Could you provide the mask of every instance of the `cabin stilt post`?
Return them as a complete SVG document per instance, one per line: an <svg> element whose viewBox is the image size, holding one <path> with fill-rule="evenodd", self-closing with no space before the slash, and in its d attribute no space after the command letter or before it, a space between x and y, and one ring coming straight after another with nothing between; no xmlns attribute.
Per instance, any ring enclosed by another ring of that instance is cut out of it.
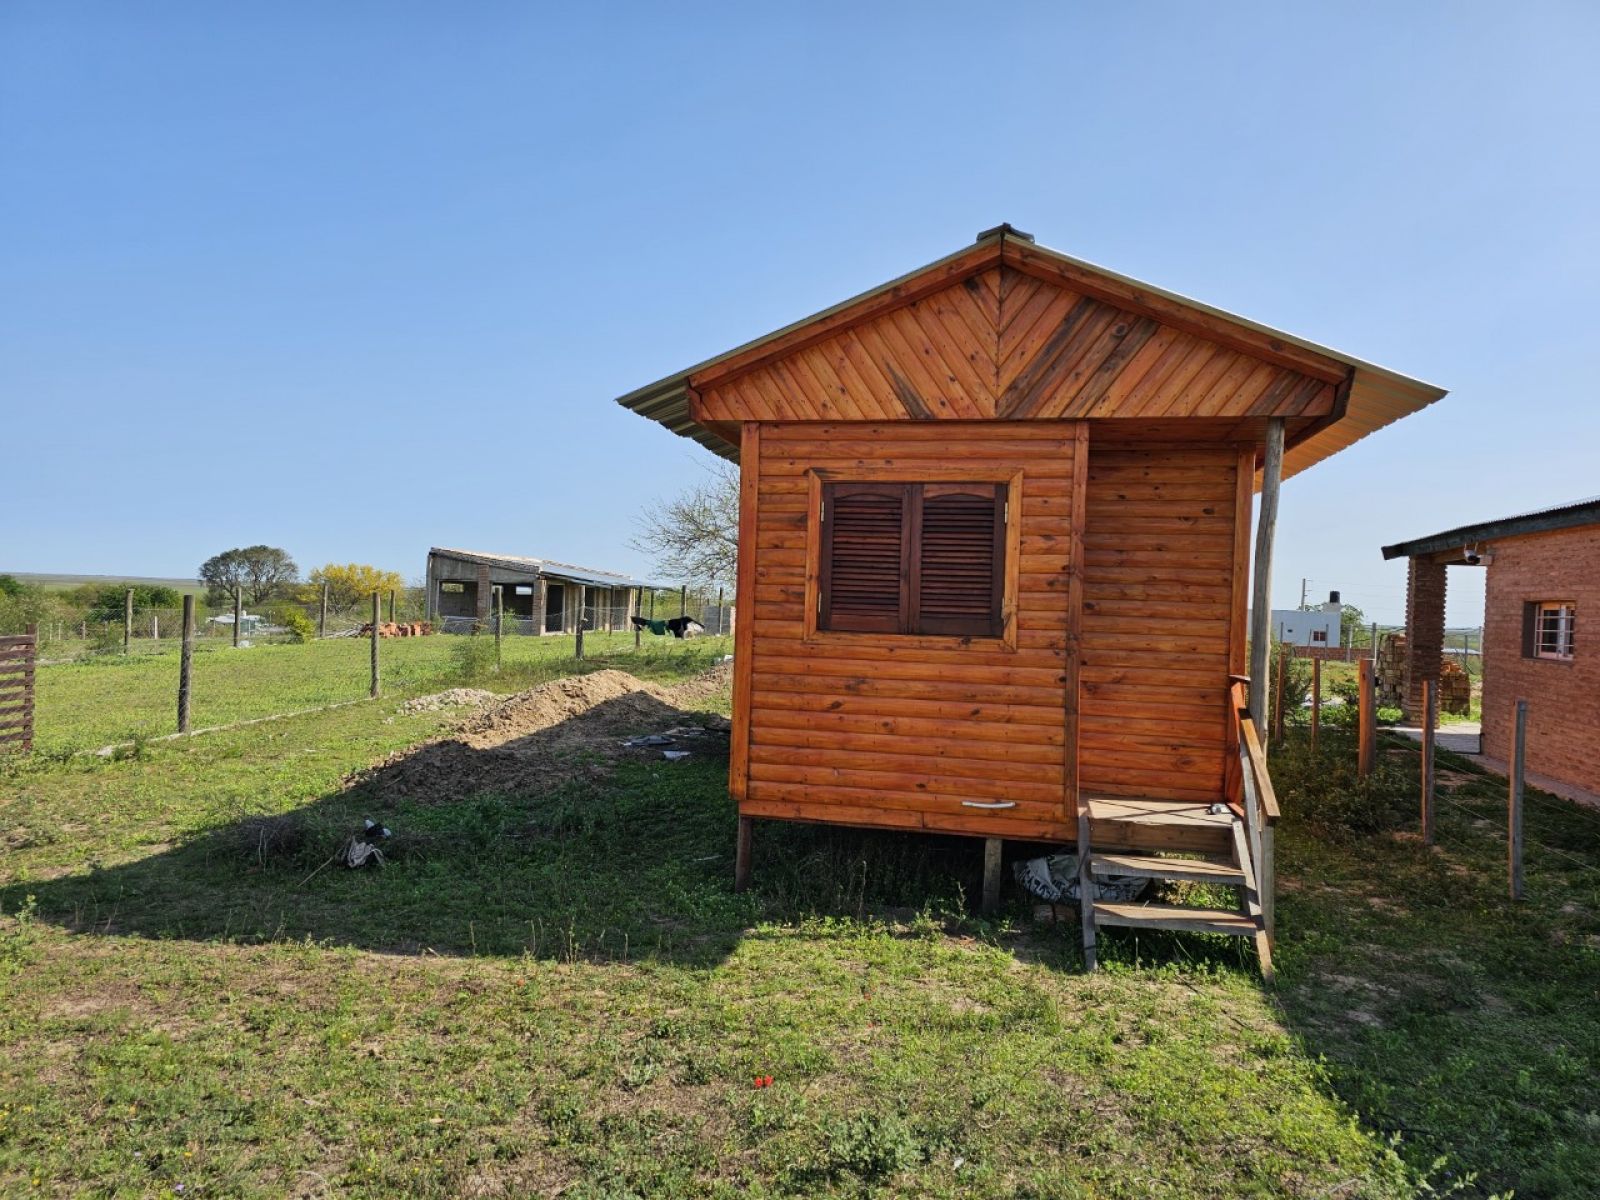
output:
<svg viewBox="0 0 1600 1200"><path fill-rule="evenodd" d="M747 890L750 880L753 818L739 817L737 827L734 889L737 893Z"/></svg>
<svg viewBox="0 0 1600 1200"><path fill-rule="evenodd" d="M1264 727L1268 709L1269 678L1268 673L1271 608L1271 567L1284 449L1285 423L1283 418L1271 418L1267 426L1265 455L1253 567L1253 588L1251 616L1249 713L1259 729Z"/></svg>
<svg viewBox="0 0 1600 1200"><path fill-rule="evenodd" d="M981 912L986 915L995 913L999 906L999 896L1001 884L1002 839L995 837L985 838L983 869Z"/></svg>

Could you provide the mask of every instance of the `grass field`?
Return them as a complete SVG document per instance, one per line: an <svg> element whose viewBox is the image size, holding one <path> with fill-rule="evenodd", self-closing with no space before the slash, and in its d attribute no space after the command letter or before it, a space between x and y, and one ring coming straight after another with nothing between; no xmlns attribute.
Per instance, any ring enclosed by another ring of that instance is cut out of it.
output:
<svg viewBox="0 0 1600 1200"><path fill-rule="evenodd" d="M136 642L137 654L103 654L90 659L41 666L37 672L36 746L43 755L58 755L175 733L177 727L178 647L169 639L154 649ZM226 638L197 639L191 701L192 727L204 728L367 697L370 686L370 639L332 638L304 644L259 644L235 650ZM380 640L380 673L385 693L403 696L466 682L512 692L576 670L572 637L506 637L502 643L502 668L495 673L492 637L438 636ZM670 639L645 637L636 652L632 634L586 634L586 661L590 669L613 662L645 679L700 669L731 649L731 638Z"/></svg>
<svg viewBox="0 0 1600 1200"><path fill-rule="evenodd" d="M1237 941L1106 933L1101 974L1081 974L1076 924L1036 926L1018 898L994 921L969 914L980 856L970 841L767 825L757 831L754 891L730 891L733 820L717 755L669 764L640 757L599 772L588 762L532 793L386 799L382 778L351 773L431 736L445 719L379 702L138 749L121 759L39 759L0 776L0 1193L11 1195L427 1196L1392 1197L1426 1194L1584 1196L1600 1172L1597 873L1542 849L1529 858L1530 900L1516 908L1503 898L1492 782L1463 773L1434 851L1410 833L1416 755L1397 748L1372 786L1350 780L1343 734L1331 730L1316 762L1294 741L1274 761L1286 813L1281 839L1280 989L1264 990ZM1530 837L1579 861L1600 862L1592 817L1543 798L1530 811ZM396 829L395 858L377 873L318 867L364 815ZM654 665L663 682L699 666L684 658ZM263 828L295 832L263 851Z"/></svg>

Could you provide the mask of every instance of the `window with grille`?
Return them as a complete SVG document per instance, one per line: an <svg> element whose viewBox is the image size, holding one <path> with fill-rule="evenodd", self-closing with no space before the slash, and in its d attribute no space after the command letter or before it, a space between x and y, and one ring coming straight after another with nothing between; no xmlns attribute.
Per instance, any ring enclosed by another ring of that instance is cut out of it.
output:
<svg viewBox="0 0 1600 1200"><path fill-rule="evenodd" d="M1561 601L1527 602L1524 607L1523 653L1527 657L1561 660L1571 660L1574 656L1576 612L1574 603Z"/></svg>
<svg viewBox="0 0 1600 1200"><path fill-rule="evenodd" d="M821 495L822 534L818 624L819 630L967 636L1000 636L1003 631L1002 603L1005 549L1006 485L993 483L839 483L824 484Z"/></svg>

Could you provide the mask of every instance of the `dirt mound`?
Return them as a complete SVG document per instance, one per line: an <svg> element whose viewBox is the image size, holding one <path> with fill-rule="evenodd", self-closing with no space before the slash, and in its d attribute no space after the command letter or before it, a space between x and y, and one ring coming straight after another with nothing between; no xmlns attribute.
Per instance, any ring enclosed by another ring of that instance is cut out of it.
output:
<svg viewBox="0 0 1600 1200"><path fill-rule="evenodd" d="M461 721L453 737L394 754L352 782L372 786L383 794L447 802L482 792L537 793L578 780L604 777L618 758L650 753L621 744L631 736L686 726L726 729L725 718L685 710L726 685L711 681L714 671L673 689L662 689L617 670L603 670L586 675L567 677L503 699Z"/></svg>
<svg viewBox="0 0 1600 1200"><path fill-rule="evenodd" d="M461 741L477 748L496 748L515 738L544 730L603 708L604 721L585 721L585 732L591 736L618 729L637 719L651 720L664 707L672 707L672 698L664 691L623 672L609 669L584 675L562 678L507 698L477 716L466 720L457 730Z"/></svg>

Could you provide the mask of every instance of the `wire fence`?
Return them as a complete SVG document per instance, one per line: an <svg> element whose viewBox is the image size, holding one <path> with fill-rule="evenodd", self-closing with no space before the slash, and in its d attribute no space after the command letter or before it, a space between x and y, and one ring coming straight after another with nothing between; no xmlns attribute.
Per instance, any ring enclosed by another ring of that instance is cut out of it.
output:
<svg viewBox="0 0 1600 1200"><path fill-rule="evenodd" d="M182 610L134 609L117 621L82 622L79 629L40 641L36 674L34 752L54 756L97 750L180 733L180 693L186 683L189 733L383 695L396 698L463 685L510 693L576 671L612 666L646 674L685 658L709 666L731 649L733 607L688 599L680 606L674 595L670 616L636 625L629 611L593 605L571 613L572 632L547 633L529 618L426 620L416 605L380 596L375 637L371 596L361 605L322 613L320 605L277 605L260 612L242 605L237 624L233 609L196 606L186 653Z"/></svg>

